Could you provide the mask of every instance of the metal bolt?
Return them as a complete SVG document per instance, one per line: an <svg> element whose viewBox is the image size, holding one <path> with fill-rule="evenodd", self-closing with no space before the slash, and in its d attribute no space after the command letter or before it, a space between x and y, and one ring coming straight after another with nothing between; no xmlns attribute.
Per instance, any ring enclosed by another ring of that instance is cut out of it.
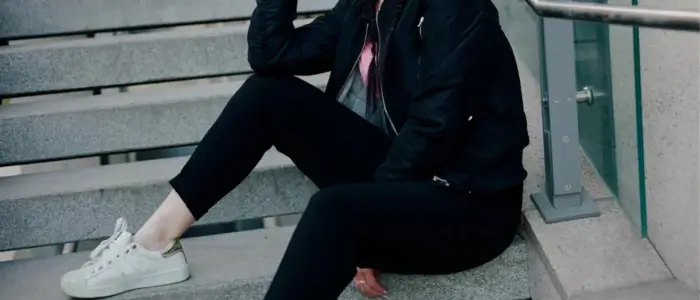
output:
<svg viewBox="0 0 700 300"><path fill-rule="evenodd" d="M572 97L568 97L568 102L573 102L573 98Z"/></svg>
<svg viewBox="0 0 700 300"><path fill-rule="evenodd" d="M567 136L563 136L562 141L564 143L568 143L569 141L569 137Z"/></svg>
<svg viewBox="0 0 700 300"><path fill-rule="evenodd" d="M544 96L543 96L541 100L543 104L544 103L547 103L548 101L548 99L546 95Z"/></svg>
<svg viewBox="0 0 700 300"><path fill-rule="evenodd" d="M571 184L567 184L564 186L564 190L566 191L570 191L572 188Z"/></svg>

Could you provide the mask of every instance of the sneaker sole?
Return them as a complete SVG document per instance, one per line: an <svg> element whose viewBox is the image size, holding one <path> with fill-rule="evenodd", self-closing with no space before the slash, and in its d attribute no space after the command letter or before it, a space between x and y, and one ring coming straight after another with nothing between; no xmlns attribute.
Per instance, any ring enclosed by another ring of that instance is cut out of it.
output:
<svg viewBox="0 0 700 300"><path fill-rule="evenodd" d="M190 276L189 267L185 267L183 268L175 269L147 275L142 276L125 281L118 282L114 284L101 286L96 288L86 289L73 289L70 287L64 286L62 287L65 294L74 298L99 298L112 296L136 289L146 288L167 285L177 283L187 280Z"/></svg>

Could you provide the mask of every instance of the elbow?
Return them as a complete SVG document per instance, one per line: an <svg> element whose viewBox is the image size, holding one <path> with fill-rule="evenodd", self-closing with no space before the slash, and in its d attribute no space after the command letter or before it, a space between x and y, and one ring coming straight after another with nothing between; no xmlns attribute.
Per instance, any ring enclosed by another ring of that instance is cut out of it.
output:
<svg viewBox="0 0 700 300"><path fill-rule="evenodd" d="M252 70L255 74L262 75L268 75L273 72L273 67L271 63L267 60L263 58L261 54L256 54L252 51L249 51L248 58L248 62Z"/></svg>
<svg viewBox="0 0 700 300"><path fill-rule="evenodd" d="M247 60L250 67L253 72L260 75L272 73L274 67L274 63L269 55L270 51L270 47L266 46L266 42L258 37L261 35L256 35L254 31L250 30L247 37L248 43L247 56Z"/></svg>

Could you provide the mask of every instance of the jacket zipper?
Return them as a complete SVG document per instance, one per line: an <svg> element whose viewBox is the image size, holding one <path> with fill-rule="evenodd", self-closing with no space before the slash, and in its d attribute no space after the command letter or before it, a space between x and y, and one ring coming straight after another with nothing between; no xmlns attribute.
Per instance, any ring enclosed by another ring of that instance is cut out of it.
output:
<svg viewBox="0 0 700 300"><path fill-rule="evenodd" d="M382 39L381 36L381 32L379 28L379 14L378 11L375 15L375 20L377 25L378 37L378 47L377 54L375 58L375 62L377 65L377 79L379 82L380 94L383 110L385 114L394 133L398 136L398 132L390 116L387 108L383 91L384 90L382 82L381 73L380 63L379 59L382 47L381 44Z"/></svg>
<svg viewBox="0 0 700 300"><path fill-rule="evenodd" d="M341 96L347 85L350 78L357 67L360 59L362 55L362 50L361 50L356 59L351 70L350 71L343 84L336 98L336 101L339 101ZM369 29L369 25L366 25L365 34L363 41L363 47L365 46L364 45L367 41L368 33Z"/></svg>
<svg viewBox="0 0 700 300"><path fill-rule="evenodd" d="M419 31L419 35L421 40L421 47L423 47L422 43L423 39L422 30L422 25L424 21L424 17L421 17L417 26ZM416 73L416 79L419 79L420 77L420 66L422 58L423 57L419 55L417 61L418 66L418 70Z"/></svg>

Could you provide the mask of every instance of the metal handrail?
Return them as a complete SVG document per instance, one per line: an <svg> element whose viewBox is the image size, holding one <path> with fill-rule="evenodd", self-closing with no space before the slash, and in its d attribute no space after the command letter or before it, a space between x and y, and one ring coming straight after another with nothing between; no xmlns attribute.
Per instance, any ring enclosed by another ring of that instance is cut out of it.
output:
<svg viewBox="0 0 700 300"><path fill-rule="evenodd" d="M538 15L544 17L600 22L612 24L629 25L635 25L645 27L689 31L700 31L700 12L694 11L664 10L645 8L633 6L617 6L611 5L590 3L558 2L543 0L525 0Z"/></svg>

